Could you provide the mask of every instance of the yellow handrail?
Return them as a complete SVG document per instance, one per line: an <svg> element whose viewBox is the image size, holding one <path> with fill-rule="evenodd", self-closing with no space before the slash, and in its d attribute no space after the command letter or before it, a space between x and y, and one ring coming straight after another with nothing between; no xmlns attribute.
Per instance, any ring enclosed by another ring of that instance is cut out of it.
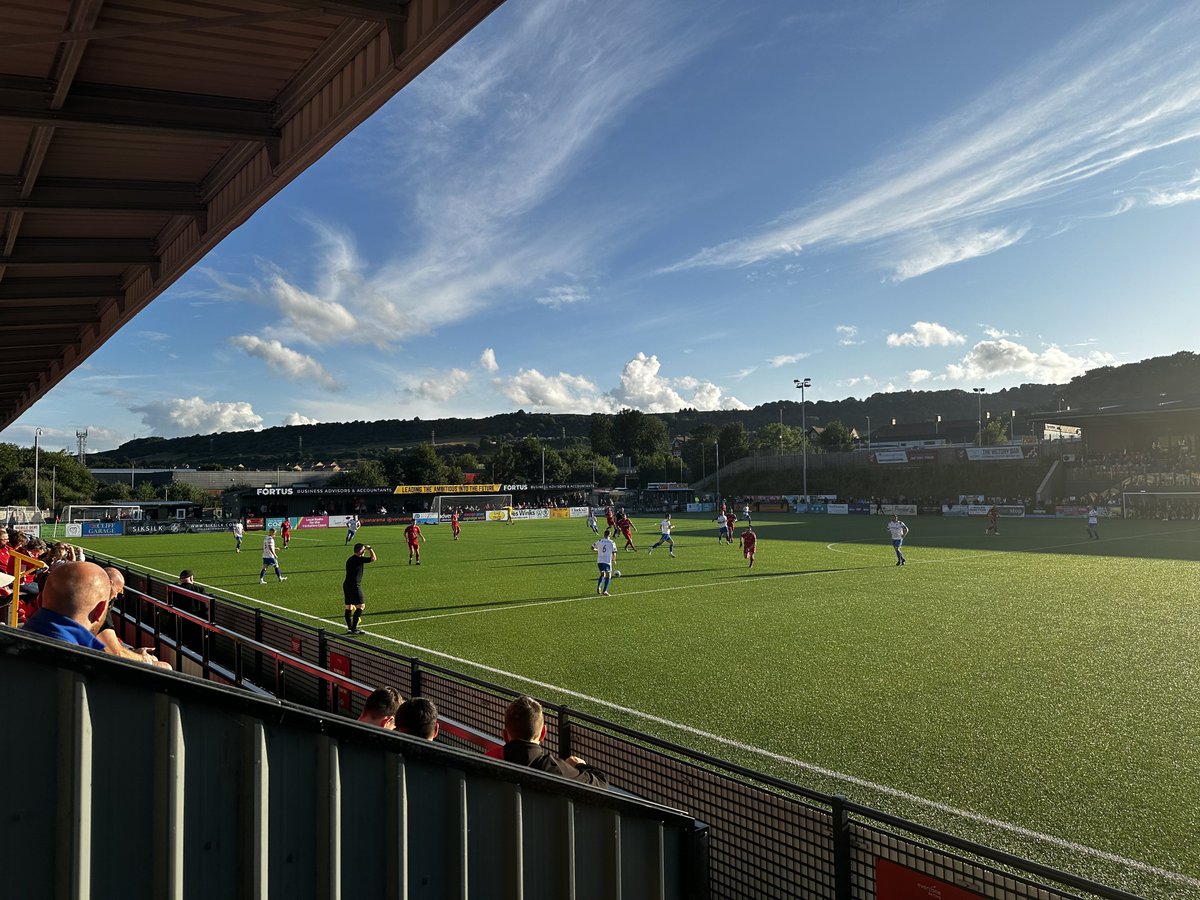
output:
<svg viewBox="0 0 1200 900"><path fill-rule="evenodd" d="M18 624L18 599L23 567L23 563L28 564L28 568L35 569L44 568L48 565L37 558L29 556L14 550L10 550L10 557L16 561L14 568L14 580L12 586L12 599L9 605L8 625L15 628Z"/></svg>

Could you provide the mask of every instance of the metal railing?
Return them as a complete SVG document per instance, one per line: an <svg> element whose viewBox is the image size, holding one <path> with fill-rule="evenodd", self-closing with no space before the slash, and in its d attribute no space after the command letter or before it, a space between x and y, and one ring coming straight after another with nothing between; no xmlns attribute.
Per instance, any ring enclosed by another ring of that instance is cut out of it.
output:
<svg viewBox="0 0 1200 900"><path fill-rule="evenodd" d="M611 783L640 797L684 811L710 825L709 878L713 896L733 898L808 897L841 900L875 897L877 873L890 864L999 900L1077 900L1082 896L1112 900L1136 900L1137 895L831 794L813 790L559 704L545 701L548 746L563 756L579 755L609 774ZM486 735L499 732L505 708L518 691L433 663L335 635L235 601L207 596L209 620L189 614L187 620L205 626L208 646L198 650L204 665L231 668L236 677L257 685L273 678L278 697L327 710L336 707L356 716L355 703L331 696L330 688L354 686L358 698L367 684L390 684L407 696L424 696L434 700L440 712L470 733ZM131 569L126 581L145 580L145 594L160 593L162 602L146 597L144 607L161 612L171 588ZM127 609L122 612L145 628L144 611ZM333 662L345 669L338 679L326 678Z"/></svg>

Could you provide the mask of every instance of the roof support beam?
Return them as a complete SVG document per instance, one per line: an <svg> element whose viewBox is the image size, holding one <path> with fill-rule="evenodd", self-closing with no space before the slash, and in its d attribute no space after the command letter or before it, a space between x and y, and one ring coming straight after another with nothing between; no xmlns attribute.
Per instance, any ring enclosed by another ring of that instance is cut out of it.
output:
<svg viewBox="0 0 1200 900"><path fill-rule="evenodd" d="M76 277L44 278L26 278L8 277L0 285L0 304L8 305L13 304L20 305L20 301L91 300L105 300L123 296L124 291L119 278Z"/></svg>
<svg viewBox="0 0 1200 900"><path fill-rule="evenodd" d="M52 265L57 266L118 264L123 266L139 264L148 265L158 261L153 241L137 239L120 239L98 238L77 239L69 238L57 239L25 238L18 241L12 252L0 257L0 267L13 267Z"/></svg>
<svg viewBox="0 0 1200 900"><path fill-rule="evenodd" d="M354 18L384 21L402 14L406 11L409 0L272 0L280 5L305 9L322 9L328 14Z"/></svg>
<svg viewBox="0 0 1200 900"><path fill-rule="evenodd" d="M311 9L295 9L288 11L246 14L218 17L193 17L158 23L146 23L121 27L111 27L32 34L0 38L0 48L58 43L72 43L140 36L159 33L176 33L218 28L238 27L265 22L301 20L329 14L323 7L318 7Z"/></svg>
<svg viewBox="0 0 1200 900"><path fill-rule="evenodd" d="M8 77L0 80L0 120L26 125L64 127L97 131L136 132L189 137L207 137L216 140L245 140L260 141L279 137L279 130L274 127L270 105L241 99L76 83L58 108L52 107L53 96L42 79Z"/></svg>
<svg viewBox="0 0 1200 900"><path fill-rule="evenodd" d="M73 178L41 178L31 192L16 183L5 184L0 181L0 211L15 210L71 214L79 212L139 212L194 216L204 212L206 208L195 185L185 183L128 181Z"/></svg>

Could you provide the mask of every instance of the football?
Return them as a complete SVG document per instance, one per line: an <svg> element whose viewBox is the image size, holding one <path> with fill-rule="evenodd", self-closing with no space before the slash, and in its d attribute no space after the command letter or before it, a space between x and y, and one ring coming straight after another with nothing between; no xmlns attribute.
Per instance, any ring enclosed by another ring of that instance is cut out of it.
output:
<svg viewBox="0 0 1200 900"><path fill-rule="evenodd" d="M621 573L618 569L612 572L613 577L621 577Z"/></svg>

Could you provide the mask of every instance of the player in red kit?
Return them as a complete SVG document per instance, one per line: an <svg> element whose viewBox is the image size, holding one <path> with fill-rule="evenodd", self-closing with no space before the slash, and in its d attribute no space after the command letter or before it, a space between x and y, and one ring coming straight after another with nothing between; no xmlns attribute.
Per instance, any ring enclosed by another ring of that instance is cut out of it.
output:
<svg viewBox="0 0 1200 900"><path fill-rule="evenodd" d="M751 527L747 527L742 533L740 537L742 544L743 556L749 560L749 564L748 568L752 568L755 560L756 542L756 535Z"/></svg>
<svg viewBox="0 0 1200 900"><path fill-rule="evenodd" d="M728 536L727 541L732 544L732 538L735 532L736 515L730 510L725 516L728 528L727 532Z"/></svg>
<svg viewBox="0 0 1200 900"><path fill-rule="evenodd" d="M411 565L415 558L417 566L421 565L420 556L419 542L424 542L425 539L418 525L415 522L407 526L404 532L408 546L409 554L409 564Z"/></svg>
<svg viewBox="0 0 1200 900"><path fill-rule="evenodd" d="M617 522L617 526L625 540L625 545L623 549L636 552L637 549L632 540L632 533L636 532L636 528L627 516L623 515Z"/></svg>
<svg viewBox="0 0 1200 900"><path fill-rule="evenodd" d="M285 549L289 546L291 533L290 518L284 518L282 522L281 529L282 548Z"/></svg>
<svg viewBox="0 0 1200 900"><path fill-rule="evenodd" d="M610 532L615 532L616 528L616 520L615 511L612 505L607 506L605 511L606 519Z"/></svg>
<svg viewBox="0 0 1200 900"><path fill-rule="evenodd" d="M459 518L456 511L451 514L451 521L453 537L453 541L458 541L461 529L460 530Z"/></svg>

